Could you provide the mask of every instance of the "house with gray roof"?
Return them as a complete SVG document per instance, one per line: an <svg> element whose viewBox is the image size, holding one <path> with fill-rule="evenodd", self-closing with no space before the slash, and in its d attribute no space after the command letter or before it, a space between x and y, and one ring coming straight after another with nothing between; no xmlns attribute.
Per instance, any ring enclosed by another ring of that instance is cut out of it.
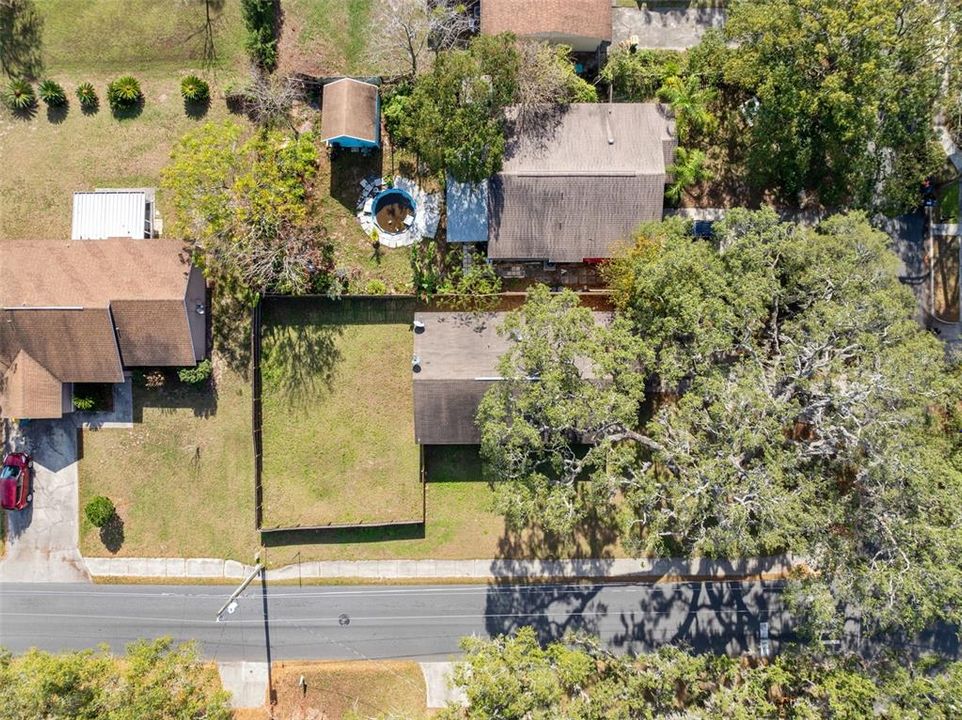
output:
<svg viewBox="0 0 962 720"><path fill-rule="evenodd" d="M413 382L416 443L423 445L445 445L480 444L481 438L475 419L481 399L491 386L503 380L498 371L499 360L516 340L498 333L507 312L476 313L468 312L420 312L415 314ZM595 311L594 316L598 324L611 322L612 313ZM584 367L585 377L592 377L591 367Z"/></svg>
<svg viewBox="0 0 962 720"><path fill-rule="evenodd" d="M467 225L473 232L448 237L452 242L475 242L482 224L486 235L488 259L502 263L590 263L608 258L625 242L642 222L662 219L664 190L677 143L674 122L666 105L654 103L590 104L564 106L544 122L519 124L515 109L509 109L507 147L502 170L482 186L448 182L448 227L459 231ZM483 210L484 223L477 221Z"/></svg>

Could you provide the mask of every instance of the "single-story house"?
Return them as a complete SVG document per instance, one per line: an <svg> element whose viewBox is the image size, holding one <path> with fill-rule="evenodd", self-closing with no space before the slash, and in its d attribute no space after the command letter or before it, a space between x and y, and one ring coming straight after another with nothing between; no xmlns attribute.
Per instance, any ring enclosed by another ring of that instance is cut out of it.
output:
<svg viewBox="0 0 962 720"><path fill-rule="evenodd" d="M373 149L380 146L380 108L378 87L371 83L351 78L341 78L323 85L321 139L330 147L365 149Z"/></svg>
<svg viewBox="0 0 962 720"><path fill-rule="evenodd" d="M57 418L72 411L73 383L123 383L126 368L194 365L206 356L206 286L200 270L191 264L178 240L116 238L85 241L11 241L0 244L0 264L4 269L4 281L0 288L0 418Z"/></svg>
<svg viewBox="0 0 962 720"><path fill-rule="evenodd" d="M481 0L481 32L490 35L510 32L521 38L568 45L574 52L596 52L602 44L610 44L612 36L612 15L611 0L517 0Z"/></svg>
<svg viewBox="0 0 962 720"><path fill-rule="evenodd" d="M413 385L416 442L423 445L480 444L481 438L475 419L481 398L492 385L503 380L498 371L498 361L515 340L497 333L507 313L420 312L415 314ZM610 322L611 312L594 312L598 324ZM585 367L585 377L591 377L590 368Z"/></svg>
<svg viewBox="0 0 962 720"><path fill-rule="evenodd" d="M481 186L448 181L447 192L449 242L476 242L483 229L488 243L488 259L501 262L591 263L611 257L618 244L627 241L641 222L662 220L665 184L677 144L674 122L666 106L655 103L593 104L571 104L550 121L519 126L513 119L516 111L509 109L507 148L502 170ZM486 222L478 220L484 209ZM459 231L467 225L470 233Z"/></svg>
<svg viewBox="0 0 962 720"><path fill-rule="evenodd" d="M72 225L71 239L78 240L117 238L151 238L160 234L160 221L156 212L155 188L111 189L98 188L92 192L75 192L73 198Z"/></svg>

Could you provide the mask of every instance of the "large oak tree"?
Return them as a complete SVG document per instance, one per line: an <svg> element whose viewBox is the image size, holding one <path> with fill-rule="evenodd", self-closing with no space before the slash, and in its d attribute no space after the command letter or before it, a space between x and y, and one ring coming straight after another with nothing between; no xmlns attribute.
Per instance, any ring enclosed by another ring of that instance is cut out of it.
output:
<svg viewBox="0 0 962 720"><path fill-rule="evenodd" d="M798 609L818 626L830 626L838 611L856 605L870 628L916 628L939 618L958 620L962 575L962 482L957 455L957 378L940 343L915 323L913 296L898 280L897 258L887 249L887 238L858 215L837 216L814 228L780 222L773 212L733 211L712 241L694 240L678 220L643 228L633 249L610 265L610 277L619 311L614 325L596 327L570 297L535 293L529 307L511 315L505 326L519 338L502 362L501 372L508 380L489 392L479 414L485 457L507 483L498 490L509 518L547 521L556 532L566 532L593 507L619 508L624 546L638 553L741 557L788 551L805 558L813 572L798 584ZM589 379L584 358L601 368Z"/></svg>

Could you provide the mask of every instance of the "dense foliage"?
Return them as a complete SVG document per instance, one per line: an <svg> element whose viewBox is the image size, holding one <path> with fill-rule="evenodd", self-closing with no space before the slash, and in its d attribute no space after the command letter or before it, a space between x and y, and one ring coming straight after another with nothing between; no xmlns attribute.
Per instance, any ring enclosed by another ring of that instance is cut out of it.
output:
<svg viewBox="0 0 962 720"><path fill-rule="evenodd" d="M188 75L181 80L181 94L184 100L188 102L199 103L206 103L209 99L209 86L207 82L195 75Z"/></svg>
<svg viewBox="0 0 962 720"><path fill-rule="evenodd" d="M183 137L173 150L171 164L164 170L162 184L176 212L173 233L192 242L197 259L208 276L217 278L240 294L270 292L293 294L309 292L331 292L333 255L326 233L307 212L307 191L316 173L318 158L313 136L307 133L294 138L278 131L261 131L242 141L242 128L231 122L219 124L207 124Z"/></svg>
<svg viewBox="0 0 962 720"><path fill-rule="evenodd" d="M227 694L221 689L216 670L200 661L195 647L190 644L175 646L168 638L154 641L138 641L128 646L125 656L118 660L103 652L82 651L56 655L34 650L15 658L0 651L0 718L7 720L35 720L39 718L68 718L79 720L228 720L232 717Z"/></svg>
<svg viewBox="0 0 962 720"><path fill-rule="evenodd" d="M116 511L114 504L108 497L102 496L95 496L84 506L84 513L89 522L96 527L101 528L105 526L113 517Z"/></svg>
<svg viewBox="0 0 962 720"><path fill-rule="evenodd" d="M716 655L696 655L668 646L651 655L615 656L598 648L592 640L574 637L541 648L532 628L524 628L514 635L490 640L474 637L462 641L467 657L455 670L454 682L467 693L467 707L449 707L441 716L450 720L546 720L557 718L572 720L623 720L649 718L684 718L692 720L736 720L905 718L947 720L962 714L962 662L939 667L927 662L917 667L891 663L870 669L852 657L821 658L796 652L787 652L770 661L751 661Z"/></svg>
<svg viewBox="0 0 962 720"><path fill-rule="evenodd" d="M277 0L241 0L241 7L248 35L247 40L247 49L254 63L260 68L268 72L273 72L277 64L277 15L278 11Z"/></svg>
<svg viewBox="0 0 962 720"><path fill-rule="evenodd" d="M178 369L178 377L181 382L195 385L207 382L211 377L213 368L210 359L205 358L196 365L191 367L186 367Z"/></svg>
<svg viewBox="0 0 962 720"><path fill-rule="evenodd" d="M450 248L444 253L434 240L426 240L411 247L411 262L414 291L422 299L437 297L450 306L467 310L480 310L497 303L497 296L501 290L501 281L491 265L479 256L472 256L469 266L465 269L461 247Z"/></svg>
<svg viewBox="0 0 962 720"><path fill-rule="evenodd" d="M936 3L912 0L738 0L730 5L725 37L737 46L724 66L725 82L758 103L748 130L750 138L747 162L752 181L763 187L774 187L790 200L804 190L814 194L824 203L897 210L918 205L918 188L926 176L937 169L942 157L933 140L933 114L938 105L941 76L940 43L943 27L935 21Z"/></svg>
<svg viewBox="0 0 962 720"><path fill-rule="evenodd" d="M575 74L566 48L554 48L540 44L518 44L513 35L505 34L497 36L478 36L463 50L450 50L439 55L431 71L418 76L411 85L391 97L385 107L385 118L393 142L416 153L432 172L441 174L447 171L457 180L475 182L485 179L500 170L505 149L505 108L512 105L519 107L514 121L535 120L541 112L569 102L594 100L596 96L594 89Z"/></svg>
<svg viewBox="0 0 962 720"><path fill-rule="evenodd" d="M508 380L489 391L481 406L482 453L503 480L501 508L516 525L536 521L565 534L591 510L620 514L623 545L639 553L742 557L789 551L806 558L816 574L800 579L797 608L815 627L828 630L849 602L860 606L867 628L916 628L937 618L958 619L962 586L962 479L958 459L957 379L939 342L914 322L915 299L898 280L898 260L887 248L888 239L857 215L836 216L815 228L781 223L772 212L732 211L712 242L693 240L680 220L644 228L633 251L611 263L610 277L620 311L611 326L597 326L573 297L539 291L505 321L504 330L519 338L502 360L499 372ZM579 491L577 480L592 479Z"/></svg>

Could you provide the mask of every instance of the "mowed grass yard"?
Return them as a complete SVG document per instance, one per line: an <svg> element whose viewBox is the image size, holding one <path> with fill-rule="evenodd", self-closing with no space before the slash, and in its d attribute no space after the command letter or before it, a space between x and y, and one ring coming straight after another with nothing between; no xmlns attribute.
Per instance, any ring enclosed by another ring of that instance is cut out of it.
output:
<svg viewBox="0 0 962 720"><path fill-rule="evenodd" d="M0 153L4 169L0 176L0 239L69 238L73 192L98 187L157 186L175 141L200 121L224 119L228 114L222 95L223 86L242 72L246 64L243 23L238 2L212 0L212 39L217 58L213 64L205 63L205 36L206 18L203 0L33 0L41 21L39 34L31 40L42 67L37 69L39 77L50 77L64 86L70 102L65 112L49 113L41 102L34 117L20 118L0 109ZM113 117L106 102L106 84L124 74L133 74L140 82L145 98L141 115L121 121ZM211 83L212 101L205 118L187 116L179 91L180 78L191 73L201 74ZM94 84L101 102L98 113L82 113L74 94L77 85L86 80ZM165 209L162 195L159 199L162 214Z"/></svg>
<svg viewBox="0 0 962 720"><path fill-rule="evenodd" d="M422 520L419 450L414 440L412 384L410 362L414 343L405 311L380 317L378 302L369 316L365 311L366 301L266 301L264 306L261 367L262 378L264 527L299 527Z"/></svg>
<svg viewBox="0 0 962 720"><path fill-rule="evenodd" d="M214 390L186 386L173 379L160 389L134 387L135 422L132 429L82 430L82 451L79 467L81 509L95 494L111 497L122 521L122 539L101 540L101 533L81 515L81 552L86 555L197 557L227 557L250 562L258 545L253 512L253 453L250 428L251 396L249 381L230 371L220 370Z"/></svg>

